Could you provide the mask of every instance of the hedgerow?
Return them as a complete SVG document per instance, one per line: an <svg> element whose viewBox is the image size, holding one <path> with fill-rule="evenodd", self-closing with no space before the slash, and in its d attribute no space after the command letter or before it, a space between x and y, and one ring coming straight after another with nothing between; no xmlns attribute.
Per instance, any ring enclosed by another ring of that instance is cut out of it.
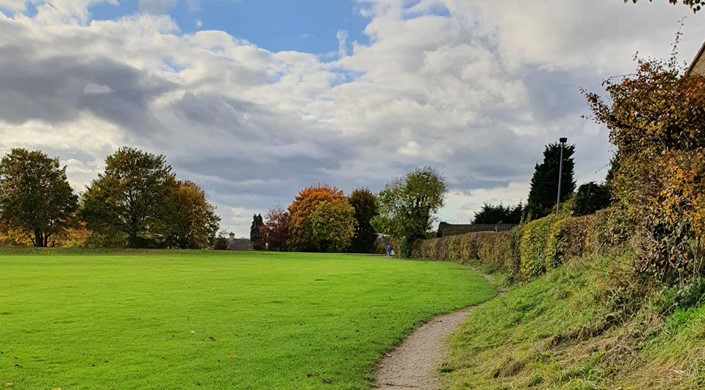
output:
<svg viewBox="0 0 705 390"><path fill-rule="evenodd" d="M611 209L606 209L589 216L571 217L565 214L549 216L520 225L508 232L476 232L453 236L421 240L416 242L411 256L418 258L452 261L464 264L471 262L478 262L488 271L503 271L513 280L529 280L545 273L547 269L555 268L572 259L581 257L586 254L603 252L607 248L611 248L623 245L626 241L621 235L623 221L619 212Z"/></svg>

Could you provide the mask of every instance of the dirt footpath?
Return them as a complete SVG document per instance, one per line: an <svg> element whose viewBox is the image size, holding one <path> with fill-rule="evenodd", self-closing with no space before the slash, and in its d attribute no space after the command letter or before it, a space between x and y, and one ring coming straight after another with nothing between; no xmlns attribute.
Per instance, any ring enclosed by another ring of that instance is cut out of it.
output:
<svg viewBox="0 0 705 390"><path fill-rule="evenodd" d="M437 371L443 362L444 357L448 355L447 339L464 321L470 313L471 308L465 309L434 318L414 331L402 344L388 354L381 362L376 377L376 386L380 389L398 390L411 389L435 390L439 388L437 382Z"/></svg>

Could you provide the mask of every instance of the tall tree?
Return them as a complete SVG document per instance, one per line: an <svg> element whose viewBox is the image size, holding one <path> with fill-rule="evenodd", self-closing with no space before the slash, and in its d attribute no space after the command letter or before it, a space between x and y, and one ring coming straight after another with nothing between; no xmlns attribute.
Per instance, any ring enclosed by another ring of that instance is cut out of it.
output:
<svg viewBox="0 0 705 390"><path fill-rule="evenodd" d="M190 181L177 181L173 187L169 188L165 203L170 209L165 218L169 233L167 245L184 249L202 249L212 247L215 242L216 234L219 228L220 217L216 215L214 206L207 201L205 192L197 185Z"/></svg>
<svg viewBox="0 0 705 390"><path fill-rule="evenodd" d="M316 251L318 247L317 243L311 240L311 236L307 231L307 220L309 216L313 211L318 203L325 201L332 201L336 199L345 199L343 192L337 188L326 184L319 184L314 186L308 187L300 191L288 209L290 217L289 224L289 249L295 251Z"/></svg>
<svg viewBox="0 0 705 390"><path fill-rule="evenodd" d="M287 243L289 239L289 225L290 217L288 212L281 208L273 208L268 211L266 215L266 222L260 229L262 240L267 250L282 251L287 249Z"/></svg>
<svg viewBox="0 0 705 390"><path fill-rule="evenodd" d="M544 152L544 158L542 164L536 164L534 173L531 182L531 187L526 208L533 218L539 218L550 214L555 208L558 191L559 166L561 153L561 145L558 143L553 143L546 146ZM575 150L575 145L565 145L563 151L563 162L560 198L562 202L572 195L576 185L574 178L574 162L572 156Z"/></svg>
<svg viewBox="0 0 705 390"><path fill-rule="evenodd" d="M372 219L379 214L377 202L375 195L368 188L360 188L353 191L348 198L349 203L353 206L354 210L355 226L355 233L353 237L350 250L356 253L372 253L375 249L375 243L377 239L377 233L371 223Z"/></svg>
<svg viewBox="0 0 705 390"><path fill-rule="evenodd" d="M387 184L378 196L380 215L373 219L373 225L381 232L392 235L400 240L400 250L402 256L409 257L411 253L411 246L413 241L424 237L426 232L430 230L434 215L444 204L444 195L447 190L446 182L442 175L428 166L411 172L403 178L398 178Z"/></svg>
<svg viewBox="0 0 705 390"><path fill-rule="evenodd" d="M28 151L24 149L15 148L0 160L0 219L5 227L23 232L30 237L34 246L39 247L46 247L51 237L60 233L72 225L73 215L77 207L77 198L69 184L65 173L66 167L61 167L58 158L51 159L41 151Z"/></svg>
<svg viewBox="0 0 705 390"><path fill-rule="evenodd" d="M263 219L261 214L254 214L250 229L250 240L255 250L260 250L264 248L262 243L261 228L264 224Z"/></svg>
<svg viewBox="0 0 705 390"><path fill-rule="evenodd" d="M331 201L323 201L318 203L307 220L308 228L309 241L316 244L319 252L340 252L346 250L350 244L355 232L355 221L354 216L355 210L350 204L346 198L337 198Z"/></svg>
<svg viewBox="0 0 705 390"><path fill-rule="evenodd" d="M496 224L501 223L512 224L516 224L520 223L524 207L521 203L515 206L504 206L503 204L495 205L484 203L482 209L478 212L475 213L472 224Z"/></svg>
<svg viewBox="0 0 705 390"><path fill-rule="evenodd" d="M99 234L109 236L120 235L124 236L129 247L142 247L165 241L168 231L167 222L168 208L167 194L175 186L175 178L163 155L157 155L124 146L107 158L105 171L87 187L82 199L81 215L90 230Z"/></svg>

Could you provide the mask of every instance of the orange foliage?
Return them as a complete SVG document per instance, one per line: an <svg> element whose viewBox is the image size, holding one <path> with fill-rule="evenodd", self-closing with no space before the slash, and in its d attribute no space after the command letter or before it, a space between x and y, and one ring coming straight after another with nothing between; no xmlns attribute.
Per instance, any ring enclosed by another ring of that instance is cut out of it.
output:
<svg viewBox="0 0 705 390"><path fill-rule="evenodd" d="M90 236L91 236L91 232L86 228L84 222L80 222L78 226L70 228L64 231L53 239L51 244L50 242L50 246L65 247L82 247Z"/></svg>
<svg viewBox="0 0 705 390"><path fill-rule="evenodd" d="M0 229L0 246L30 247L34 245L33 244L30 236L26 232L16 229Z"/></svg>
<svg viewBox="0 0 705 390"><path fill-rule="evenodd" d="M618 147L619 165L614 177L614 194L629 218L638 222L638 231L642 233L640 262L636 266L638 271L668 282L685 282L703 272L702 265L690 252L693 239L705 237L705 139L705 78L697 75L682 75L677 65L677 61L672 57L669 61L639 61L637 73L617 82L609 80L604 82L611 101L607 103L594 93L588 93L587 97L597 121L605 124L610 130L610 139Z"/></svg>
<svg viewBox="0 0 705 390"><path fill-rule="evenodd" d="M289 246L291 250L298 251L308 251L316 249L316 244L308 241L306 231L308 218L315 208L317 204L323 201L332 201L338 199L345 199L343 191L327 184L318 184L313 186L302 189L288 208L289 214Z"/></svg>

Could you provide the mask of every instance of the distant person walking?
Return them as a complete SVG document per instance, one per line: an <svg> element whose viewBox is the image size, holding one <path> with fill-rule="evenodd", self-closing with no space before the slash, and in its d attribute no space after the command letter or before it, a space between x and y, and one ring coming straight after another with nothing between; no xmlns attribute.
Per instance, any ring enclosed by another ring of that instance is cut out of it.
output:
<svg viewBox="0 0 705 390"><path fill-rule="evenodd" d="M386 257L389 258L391 257L393 252L392 247L389 243L386 247Z"/></svg>

